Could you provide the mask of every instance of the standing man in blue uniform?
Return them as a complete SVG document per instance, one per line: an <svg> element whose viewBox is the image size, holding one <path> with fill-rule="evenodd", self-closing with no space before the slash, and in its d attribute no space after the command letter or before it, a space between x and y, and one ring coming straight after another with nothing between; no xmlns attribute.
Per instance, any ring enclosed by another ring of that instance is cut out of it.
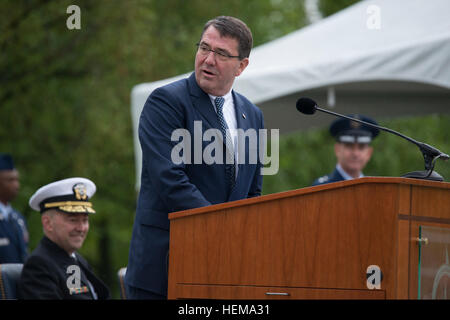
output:
<svg viewBox="0 0 450 320"><path fill-rule="evenodd" d="M181 80L155 90L146 101L140 118L139 135L143 156L143 160L140 191L130 247L129 258L125 280L127 288L127 296L132 299L166 299L168 284L169 224L168 214L172 212L251 197L260 196L262 187L261 160L254 163L248 162L250 146L237 145L239 140L233 133L233 129L258 130L264 128L262 111L232 88L235 78L241 74L247 66L253 41L251 31L243 22L236 18L221 16L207 22L201 35L195 59L195 71L189 78ZM195 140L195 135L201 134L209 129L220 134L215 137L223 147L220 157L221 163L206 163L202 156L210 142L201 141L199 150L195 148L194 141L184 152L187 161L179 162L173 161L173 153L177 150L178 142L172 140L173 133L181 130ZM232 159L240 159L229 164L228 155ZM258 147L252 151L259 155L259 141Z"/></svg>
<svg viewBox="0 0 450 320"><path fill-rule="evenodd" d="M8 154L0 154L0 263L23 263L27 256L28 234L25 219L19 212L13 209L10 203L17 195L20 187L18 171L15 169L12 157Z"/></svg>
<svg viewBox="0 0 450 320"><path fill-rule="evenodd" d="M320 177L313 182L313 186L318 185L363 177L364 176L362 171L372 156L373 149L370 145L371 141L379 134L379 130L361 123L343 118L339 118L332 123L330 127L330 133L336 140L334 148L337 163L334 171L327 175ZM377 125L376 121L368 117L361 115L348 115L351 117Z"/></svg>

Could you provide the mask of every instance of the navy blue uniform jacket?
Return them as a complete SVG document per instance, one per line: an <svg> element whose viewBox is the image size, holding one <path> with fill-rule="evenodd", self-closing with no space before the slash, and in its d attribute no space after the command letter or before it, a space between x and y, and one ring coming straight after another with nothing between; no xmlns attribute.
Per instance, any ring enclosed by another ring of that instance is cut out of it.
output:
<svg viewBox="0 0 450 320"><path fill-rule="evenodd" d="M169 240L169 226L168 213L261 195L262 185L261 162L249 164L248 143L246 143L245 164L239 164L235 187L228 193L224 164L198 164L190 163L174 164L171 159L172 148L180 142L171 140L172 131L183 127L190 132L192 140L192 161L194 157L194 121L202 121L202 133L211 128L220 128L217 115L208 95L197 85L194 72L190 77L159 88L152 92L145 104L140 118L139 135L143 156L141 185L130 247L129 258L125 280L126 284L162 295L167 295ZM243 96L233 91L233 96L236 113L237 126L245 131L250 128L258 130L264 128L262 112ZM203 150L212 141L202 141Z"/></svg>
<svg viewBox="0 0 450 320"><path fill-rule="evenodd" d="M331 174L323 176L317 179L313 182L312 186L320 185L329 183L343 181L345 180L336 168Z"/></svg>
<svg viewBox="0 0 450 320"><path fill-rule="evenodd" d="M25 238L27 233L25 219L18 211L13 210L10 214L9 219L5 219L0 215L0 263L24 263L27 256L27 243Z"/></svg>
<svg viewBox="0 0 450 320"><path fill-rule="evenodd" d="M68 278L72 274L67 272L69 266L74 265L79 265L81 272L80 287L88 288L87 279L91 283L99 299L106 299L110 297L109 289L91 270L86 260L76 252L76 260L69 256L69 254L49 239L44 236L38 246L29 257L25 263L22 271L18 286L19 298L36 300L47 299L70 299L79 300L92 299L93 297L90 290L76 291L71 292L67 284Z"/></svg>

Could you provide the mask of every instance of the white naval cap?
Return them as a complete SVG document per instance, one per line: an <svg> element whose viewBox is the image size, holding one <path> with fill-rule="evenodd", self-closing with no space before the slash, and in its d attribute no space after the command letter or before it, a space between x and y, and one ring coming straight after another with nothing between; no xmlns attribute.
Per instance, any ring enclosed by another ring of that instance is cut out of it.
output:
<svg viewBox="0 0 450 320"><path fill-rule="evenodd" d="M92 207L92 203L88 201L96 192L96 185L91 180L84 178L76 177L61 180L48 184L38 189L29 200L29 204L31 208L42 213L47 210L52 209L57 209L64 212L71 213L95 213L95 211Z"/></svg>

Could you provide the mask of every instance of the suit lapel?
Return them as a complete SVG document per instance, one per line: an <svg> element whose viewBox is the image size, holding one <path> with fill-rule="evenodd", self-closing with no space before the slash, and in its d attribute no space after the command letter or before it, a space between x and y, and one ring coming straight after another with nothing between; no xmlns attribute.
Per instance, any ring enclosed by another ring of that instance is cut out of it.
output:
<svg viewBox="0 0 450 320"><path fill-rule="evenodd" d="M204 92L198 85L195 78L195 73L193 73L188 79L190 94L192 98L192 102L194 106L200 113L206 121L207 125L212 128L220 129L220 125L215 110L207 93Z"/></svg>
<svg viewBox="0 0 450 320"><path fill-rule="evenodd" d="M330 181L331 180L334 182L340 181L344 181L345 179L336 168L333 172L331 176L331 177Z"/></svg>
<svg viewBox="0 0 450 320"><path fill-rule="evenodd" d="M96 291L97 297L99 293L98 291L98 287L95 287L95 283L97 279L96 277L91 271L88 266L86 261L77 253L76 253L78 264L82 270L81 275L82 273L81 281L88 289L89 287L89 293L94 299L94 293L93 295L92 289L96 290Z"/></svg>
<svg viewBox="0 0 450 320"><path fill-rule="evenodd" d="M204 125L221 130L220 129L220 125L214 108L209 97L198 85L195 78L195 73L192 73L188 80L189 89L193 105L200 113L205 120ZM236 114L237 128L243 130L244 132L250 128L249 114L246 111L245 103L233 90L232 92L233 100ZM236 178L236 182L235 186L229 195L229 200L237 190L236 186L240 185L238 180L244 173L246 168L245 164L238 164L238 175ZM245 158L248 153L248 144L245 149L246 149L243 155L238 155Z"/></svg>
<svg viewBox="0 0 450 320"><path fill-rule="evenodd" d="M247 119L248 115L245 110L245 106L244 103L240 97L233 91L232 94L233 94L233 98L235 109L236 114L237 126L239 129L243 129L245 131L250 128L249 122Z"/></svg>

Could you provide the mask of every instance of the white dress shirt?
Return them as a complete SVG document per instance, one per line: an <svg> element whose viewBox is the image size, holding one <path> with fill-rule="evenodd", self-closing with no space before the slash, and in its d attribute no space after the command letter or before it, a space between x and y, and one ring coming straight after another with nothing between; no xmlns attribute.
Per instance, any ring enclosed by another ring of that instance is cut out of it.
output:
<svg viewBox="0 0 450 320"><path fill-rule="evenodd" d="M12 211L13 210L10 204L4 205L1 201L0 204L0 219L6 219L6 221L9 217L9 215Z"/></svg>

